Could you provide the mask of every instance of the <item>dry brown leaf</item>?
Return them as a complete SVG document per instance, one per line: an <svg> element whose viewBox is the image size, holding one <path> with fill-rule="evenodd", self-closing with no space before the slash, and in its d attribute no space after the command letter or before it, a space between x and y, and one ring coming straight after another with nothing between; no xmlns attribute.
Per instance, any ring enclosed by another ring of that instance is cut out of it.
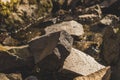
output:
<svg viewBox="0 0 120 80"><path fill-rule="evenodd" d="M86 76L82 76L74 78L73 80L110 80L111 71L110 67L106 67L96 72Z"/></svg>

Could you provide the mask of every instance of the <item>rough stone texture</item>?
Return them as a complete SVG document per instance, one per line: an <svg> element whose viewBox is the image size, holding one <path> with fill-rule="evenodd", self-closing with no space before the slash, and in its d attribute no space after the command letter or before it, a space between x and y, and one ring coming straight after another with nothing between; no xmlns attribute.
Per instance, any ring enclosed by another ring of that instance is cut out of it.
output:
<svg viewBox="0 0 120 80"><path fill-rule="evenodd" d="M65 70L69 70L82 75L87 75L95 72L96 71L102 69L100 68L104 68L104 66L95 61L94 58L93 58L86 54L76 49L72 48L71 54L67 57L65 61L64 60L63 70L63 72L65 68Z"/></svg>
<svg viewBox="0 0 120 80"><path fill-rule="evenodd" d="M28 46L14 47L9 47L5 46L7 47L1 47L0 54L0 71L4 71L8 69L13 69L19 67L21 67L27 65L32 65L33 63L31 62L34 62L30 60L32 60L31 56L32 57L31 53L29 53Z"/></svg>
<svg viewBox="0 0 120 80"><path fill-rule="evenodd" d="M45 27L46 34L52 33L55 32L62 30L64 30L70 34L72 35L79 36L83 34L84 34L84 30L82 25L79 23L75 21L68 21L64 22L50 26L49 25L46 29Z"/></svg>
<svg viewBox="0 0 120 80"><path fill-rule="evenodd" d="M110 67L106 67L98 71L96 71L96 72L86 76L84 76L77 77L73 80L110 80L111 72L111 71Z"/></svg>
<svg viewBox="0 0 120 80"><path fill-rule="evenodd" d="M37 64L39 64L40 68L40 70L43 70L44 72L51 71L49 72L53 71L57 71L62 65L65 59L70 53L73 41L72 37L66 32L64 31L61 31L57 32L45 35L44 36L33 39L29 44L30 46L30 50L32 53L34 57L36 65Z"/></svg>
<svg viewBox="0 0 120 80"><path fill-rule="evenodd" d="M113 65L117 63L116 62L120 59L119 58L120 49L118 48L120 45L119 46L120 42L119 33L118 34L114 33L113 28L111 27L107 27L105 30L105 32L103 38L103 43L101 52L101 56L102 54L101 58L104 59L105 63L109 65Z"/></svg>
<svg viewBox="0 0 120 80"><path fill-rule="evenodd" d="M22 80L22 78L21 74L16 74L14 73L10 74L6 74L0 73L0 80Z"/></svg>

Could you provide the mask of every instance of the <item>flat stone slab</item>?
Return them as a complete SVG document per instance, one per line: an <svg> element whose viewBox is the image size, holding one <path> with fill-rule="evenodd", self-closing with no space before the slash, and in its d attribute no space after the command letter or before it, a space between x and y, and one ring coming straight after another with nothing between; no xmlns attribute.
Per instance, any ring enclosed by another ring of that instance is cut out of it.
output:
<svg viewBox="0 0 120 80"><path fill-rule="evenodd" d="M94 58L93 58L90 56L86 54L85 53L73 48L72 49L70 55L67 57L64 63L63 68L63 72L65 68L65 70L67 70L72 71L79 74L83 75L87 75L95 72L103 68L104 68L104 66L95 61Z"/></svg>

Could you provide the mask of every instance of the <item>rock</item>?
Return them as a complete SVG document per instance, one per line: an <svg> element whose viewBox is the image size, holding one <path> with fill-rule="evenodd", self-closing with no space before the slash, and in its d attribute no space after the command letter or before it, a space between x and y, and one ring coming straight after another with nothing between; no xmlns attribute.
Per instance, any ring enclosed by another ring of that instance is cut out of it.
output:
<svg viewBox="0 0 120 80"><path fill-rule="evenodd" d="M73 21L68 21L57 24L50 26L49 25L46 29L45 27L46 34L47 34L59 31L64 30L70 34L72 35L79 36L83 34L84 34L84 30L82 25L81 24L77 22L72 20Z"/></svg>
<svg viewBox="0 0 120 80"><path fill-rule="evenodd" d="M119 58L120 49L118 48L120 45L119 46L120 42L120 37L119 39L120 36L118 31L118 33L114 33L113 28L112 27L108 27L103 31L105 31L103 36L103 40L101 52L101 57L105 63L105 64L109 65L113 65L117 63L116 62L120 59Z"/></svg>
<svg viewBox="0 0 120 80"><path fill-rule="evenodd" d="M101 21L100 19L100 23L106 25L110 25L114 27L115 25L116 27L116 23L119 21L119 17L118 17L114 15L108 14L110 15L105 16Z"/></svg>
<svg viewBox="0 0 120 80"><path fill-rule="evenodd" d="M64 70L68 70L74 72L78 74L85 75L85 76L95 72L103 68L104 68L104 66L95 61L94 58L93 58L86 54L76 49L72 48L70 55L66 58L64 62L63 69L62 71L64 72Z"/></svg>
<svg viewBox="0 0 120 80"><path fill-rule="evenodd" d="M36 38L29 42L30 47L30 51L33 55L35 60L35 63L39 65L40 69L40 71L49 72L57 71L60 67L62 67L64 61L66 57L70 54L72 46L73 40L72 38L67 32L63 31L58 31L60 32L57 32L49 34L39 37Z"/></svg>
<svg viewBox="0 0 120 80"><path fill-rule="evenodd" d="M32 67L33 63L31 56L32 58L32 54L29 52L28 47L28 46L15 47L1 46L0 49L0 71L10 70L11 68L11 70L15 68L26 66Z"/></svg>
<svg viewBox="0 0 120 80"><path fill-rule="evenodd" d="M106 67L102 69L98 71L97 71L94 73L90 74L86 76L82 76L74 78L73 80L110 80L111 71L110 67Z"/></svg>
<svg viewBox="0 0 120 80"><path fill-rule="evenodd" d="M39 80L34 76L30 76L25 79L26 80Z"/></svg>
<svg viewBox="0 0 120 80"><path fill-rule="evenodd" d="M22 78L21 74L11 73L13 74L8 74L0 73L0 79L3 80L22 80Z"/></svg>

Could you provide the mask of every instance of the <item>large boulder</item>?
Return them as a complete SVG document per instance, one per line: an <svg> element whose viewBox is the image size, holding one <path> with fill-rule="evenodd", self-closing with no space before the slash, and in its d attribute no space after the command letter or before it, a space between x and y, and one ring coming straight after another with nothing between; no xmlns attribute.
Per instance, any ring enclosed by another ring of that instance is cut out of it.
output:
<svg viewBox="0 0 120 80"><path fill-rule="evenodd" d="M39 37L36 38L29 42L30 48L29 48L31 53L33 54L35 61L36 64L39 65L41 71L43 70L45 72L49 72L56 71L61 67L62 67L64 61L69 54L70 54L72 46L73 40L71 36L66 32L64 31L61 31L57 32L49 34Z"/></svg>
<svg viewBox="0 0 120 80"><path fill-rule="evenodd" d="M71 54L65 59L63 67L62 72L64 72L64 70L68 70L78 74L85 75L85 76L95 72L103 68L104 68L104 66L95 61L94 58L93 58L90 56L86 54L85 53L73 48L72 47Z"/></svg>
<svg viewBox="0 0 120 80"><path fill-rule="evenodd" d="M119 59L119 57L120 49L118 48L120 45L119 46L120 42L120 38L118 37L120 37L119 32L117 33L115 33L112 27L108 27L104 30L105 32L104 31L103 41L101 53L101 58L104 60L105 64L109 65L113 65L116 64Z"/></svg>
<svg viewBox="0 0 120 80"><path fill-rule="evenodd" d="M70 34L72 35L79 36L83 34L84 34L84 30L82 24L81 24L77 22L72 20L73 21L68 21L57 24L50 26L49 26L45 28L46 34L47 34L59 31L64 30Z"/></svg>

